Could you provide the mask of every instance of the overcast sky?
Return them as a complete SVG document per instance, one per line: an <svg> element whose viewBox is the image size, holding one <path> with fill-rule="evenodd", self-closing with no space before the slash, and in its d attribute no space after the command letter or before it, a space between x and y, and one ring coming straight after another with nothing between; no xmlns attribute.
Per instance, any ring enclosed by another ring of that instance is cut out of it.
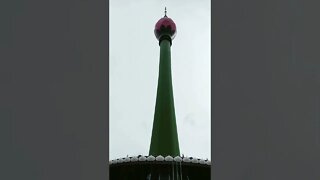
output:
<svg viewBox="0 0 320 180"><path fill-rule="evenodd" d="M121 0L110 0L110 60L110 126L109 137L110 159L142 154L148 156L155 107L160 49L153 32L155 23L164 15L164 7L167 6L167 15L175 21L177 28L177 34L171 46L173 86L176 115L180 149L180 153L188 156L211 159L211 91L210 32L210 0L204 0L193 1L187 0L166 1L154 0L141 0L137 1Z"/></svg>

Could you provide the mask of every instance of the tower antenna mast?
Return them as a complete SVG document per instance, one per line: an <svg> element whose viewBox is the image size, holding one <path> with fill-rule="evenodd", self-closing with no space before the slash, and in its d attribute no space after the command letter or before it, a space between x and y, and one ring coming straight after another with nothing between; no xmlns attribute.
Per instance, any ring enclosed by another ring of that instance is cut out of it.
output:
<svg viewBox="0 0 320 180"><path fill-rule="evenodd" d="M165 8L165 16L163 17L167 17L167 14L166 16L167 12L166 7Z"/></svg>

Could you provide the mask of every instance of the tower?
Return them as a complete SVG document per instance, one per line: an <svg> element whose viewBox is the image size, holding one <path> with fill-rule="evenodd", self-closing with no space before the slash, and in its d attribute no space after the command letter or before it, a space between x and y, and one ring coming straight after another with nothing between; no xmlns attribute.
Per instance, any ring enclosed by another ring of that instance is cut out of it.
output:
<svg viewBox="0 0 320 180"><path fill-rule="evenodd" d="M159 155L168 156L166 155L176 156L180 155L178 136L177 129L175 113L171 70L171 49L172 41L176 34L176 26L173 20L167 17L165 9L165 16L158 21L155 26L154 32L156 37L159 41L160 51L159 72L156 103L154 118L152 134L151 142L150 146L149 155Z"/></svg>
<svg viewBox="0 0 320 180"><path fill-rule="evenodd" d="M159 71L156 102L151 139L149 152L149 156L145 156L141 155L130 157L121 158L110 161L110 180L168 180L172 179L191 180L195 180L199 179L206 180L210 180L210 172L211 162L208 160L200 159L192 157L181 157L180 152L177 129L174 102L171 69L171 49L172 41L176 34L176 26L173 20L166 15L166 8L165 10L165 15L156 23L154 31L155 35L159 42L160 50Z"/></svg>

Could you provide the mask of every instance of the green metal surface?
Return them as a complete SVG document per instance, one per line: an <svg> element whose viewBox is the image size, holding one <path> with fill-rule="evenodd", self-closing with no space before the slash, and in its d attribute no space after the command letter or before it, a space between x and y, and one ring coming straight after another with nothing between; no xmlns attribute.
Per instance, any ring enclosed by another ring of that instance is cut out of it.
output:
<svg viewBox="0 0 320 180"><path fill-rule="evenodd" d="M160 56L159 73L157 93L156 104L154 118L152 134L149 155L158 156L156 155L168 156L166 155L176 156L180 155L179 145L178 138L175 113L173 92L171 72L171 53L170 48L171 44L168 39L163 39L160 43Z"/></svg>

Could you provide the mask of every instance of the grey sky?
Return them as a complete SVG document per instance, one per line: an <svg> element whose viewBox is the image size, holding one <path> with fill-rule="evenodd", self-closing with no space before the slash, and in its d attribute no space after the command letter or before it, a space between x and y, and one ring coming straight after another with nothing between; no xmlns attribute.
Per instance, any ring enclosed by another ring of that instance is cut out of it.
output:
<svg viewBox="0 0 320 180"><path fill-rule="evenodd" d="M139 154L147 155L150 143L156 95L159 59L159 46L153 32L155 23L164 15L164 7L166 6L168 11L167 15L174 20L177 26L177 35L173 41L172 50L172 64L173 86L180 150L181 154L195 157L211 159L211 118L210 101L211 97L210 62L210 0L194 1L158 1L154 0L126 1L110 0L110 7L110 92L110 128L109 135L110 159Z"/></svg>

